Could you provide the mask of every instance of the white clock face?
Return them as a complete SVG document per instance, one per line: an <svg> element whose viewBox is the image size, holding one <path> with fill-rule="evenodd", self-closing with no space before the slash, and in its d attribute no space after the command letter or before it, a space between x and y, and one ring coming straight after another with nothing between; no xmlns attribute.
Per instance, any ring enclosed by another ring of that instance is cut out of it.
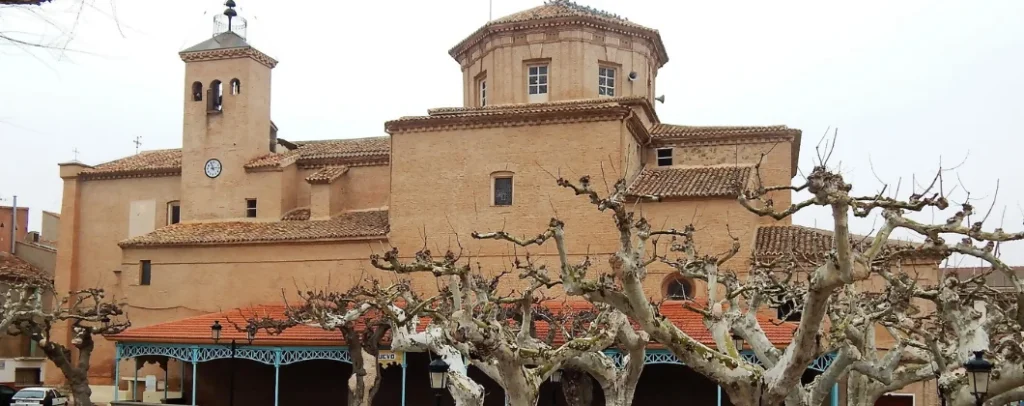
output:
<svg viewBox="0 0 1024 406"><path fill-rule="evenodd" d="M215 178L220 175L222 168L221 162L216 159L211 159L206 162L205 167L205 174L210 178Z"/></svg>

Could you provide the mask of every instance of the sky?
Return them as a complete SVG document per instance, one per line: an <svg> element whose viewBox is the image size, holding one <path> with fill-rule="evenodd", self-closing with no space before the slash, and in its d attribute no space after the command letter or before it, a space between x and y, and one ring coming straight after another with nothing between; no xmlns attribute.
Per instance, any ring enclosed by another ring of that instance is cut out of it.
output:
<svg viewBox="0 0 1024 406"><path fill-rule="evenodd" d="M859 194L874 194L885 184L905 195L944 165L944 184L954 202L963 202L968 194L982 213L992 208L987 224L1013 231L1024 230L1024 175L1020 167L1024 100L1024 2L1015 0L959 1L923 0L836 2L808 1L580 0L581 4L613 12L660 31L670 59L657 76L657 89L667 100L656 107L662 122L691 125L786 125L803 130L800 164L806 174L815 163L816 147L825 134L839 133L830 161ZM34 49L0 42L0 204L8 206L17 194L19 206L30 206L30 229L39 229L41 210L59 211L62 195L57 163L76 159L93 165L136 153L135 139L140 136L143 150L181 147L184 67L176 52L212 36L212 16L224 9L219 1L57 0L33 10L0 8L0 28L15 38L67 47L63 51ZM273 72L272 115L282 138L293 140L352 138L384 135L383 122L403 115L424 115L428 108L462 105L461 71L446 51L488 20L542 4L542 0L408 0L345 2L285 2L277 0L238 0L240 15L248 19L248 42L281 62ZM820 209L800 212L794 223L829 228L831 214ZM1024 265L1024 254L1006 245L1001 255L1012 263ZM855 232L867 233L878 226L877 218L854 221ZM942 222L946 216L927 212L917 218Z"/></svg>

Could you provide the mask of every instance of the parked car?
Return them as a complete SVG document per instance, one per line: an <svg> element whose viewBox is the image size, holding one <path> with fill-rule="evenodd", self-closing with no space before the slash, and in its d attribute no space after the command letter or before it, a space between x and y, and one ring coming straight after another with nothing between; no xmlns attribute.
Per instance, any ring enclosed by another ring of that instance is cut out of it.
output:
<svg viewBox="0 0 1024 406"><path fill-rule="evenodd" d="M12 406L56 406L68 404L69 399L53 388L35 387L30 387L21 390L14 394L13 399Z"/></svg>
<svg viewBox="0 0 1024 406"><path fill-rule="evenodd" d="M10 406L12 403L12 399L17 390L12 387L5 385L0 385L0 406Z"/></svg>

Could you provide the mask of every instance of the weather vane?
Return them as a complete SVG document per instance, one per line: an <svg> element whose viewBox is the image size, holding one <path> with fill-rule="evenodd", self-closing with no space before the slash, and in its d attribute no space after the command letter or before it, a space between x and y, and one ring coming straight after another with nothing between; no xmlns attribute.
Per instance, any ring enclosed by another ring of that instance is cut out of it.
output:
<svg viewBox="0 0 1024 406"><path fill-rule="evenodd" d="M140 147L142 144L141 140L141 136L136 136L133 142L135 144L136 150L136 154L140 153L139 152Z"/></svg>

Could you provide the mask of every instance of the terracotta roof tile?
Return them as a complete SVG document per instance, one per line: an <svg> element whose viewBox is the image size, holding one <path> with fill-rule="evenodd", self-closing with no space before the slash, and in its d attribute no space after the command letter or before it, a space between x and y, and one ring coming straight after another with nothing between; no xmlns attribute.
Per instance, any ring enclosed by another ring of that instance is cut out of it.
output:
<svg viewBox="0 0 1024 406"><path fill-rule="evenodd" d="M107 337L115 341L122 341L199 344L212 342L210 328L214 321L219 321L224 327L220 340L245 339L244 333L237 331L228 320L243 326L245 319L254 315L281 320L285 318L283 305L259 305L254 307L230 310L148 326L131 328L119 334ZM298 326L285 330L282 334L273 336L257 335L259 345L345 345L339 332L308 326ZM662 303L660 313L689 335L704 344L714 347L714 341L703 323L701 315L683 307L681 302L674 301ZM792 323L774 324L768 317L758 316L761 325L771 342L782 348L789 344L796 326ZM546 306L556 313L568 307L572 312L592 308L588 302L576 301L565 304L558 302L547 302ZM547 337L549 325L542 321L535 324L536 337ZM430 322L429 318L421 317L416 330L423 331ZM555 335L555 344L564 343L564 338L560 332ZM652 343L648 348L664 348L659 343ZM362 329L363 321L356 321L357 330ZM390 341L390 333L384 339L385 343Z"/></svg>
<svg viewBox="0 0 1024 406"><path fill-rule="evenodd" d="M281 153L272 153L253 159L244 166L248 170L273 169L296 162L303 167L315 167L360 164L387 164L390 157L390 140L387 136L366 138L296 142L297 149ZM176 176L181 174L182 149L167 149L165 150L145 151L135 155L102 164L83 170L81 176L87 179L97 179L142 176Z"/></svg>
<svg viewBox="0 0 1024 406"><path fill-rule="evenodd" d="M636 178L626 192L632 196L644 195L652 195L662 197L737 197L739 191L746 186L752 172L752 168L748 166L730 166L726 167L661 168L645 168Z"/></svg>
<svg viewBox="0 0 1024 406"><path fill-rule="evenodd" d="M311 212L309 207L302 207L300 208L292 209L283 215L281 221L300 221L309 220Z"/></svg>
<svg viewBox="0 0 1024 406"><path fill-rule="evenodd" d="M182 154L180 149L167 149L165 150L143 151L136 155L101 164L94 167L85 169L80 173L83 178L102 178L116 176L144 175L149 176L171 176L180 175Z"/></svg>
<svg viewBox="0 0 1024 406"><path fill-rule="evenodd" d="M564 17L590 17L605 21L626 25L637 28L650 29L644 26L631 22L627 19L611 13L591 7L580 5L572 1L561 0L547 1L546 4L505 16L491 21L488 25L493 25L516 22Z"/></svg>
<svg viewBox="0 0 1024 406"><path fill-rule="evenodd" d="M311 184L329 184L346 173L350 169L346 166L328 166L320 169L307 177L306 176L306 181Z"/></svg>
<svg viewBox="0 0 1024 406"><path fill-rule="evenodd" d="M555 25L576 22L592 23L587 25L605 26L616 32L629 34L650 40L654 43L656 54L659 60L659 67L663 65L669 60L658 30L653 29L630 21L618 15L594 8L581 5L569 0L548 0L542 5L492 20L461 41L449 50L449 55L456 58L489 33L506 31L514 29L526 29L538 26L549 27Z"/></svg>
<svg viewBox="0 0 1024 406"><path fill-rule="evenodd" d="M43 271L18 257L5 252L0 252L0 278L9 280L14 279L32 279L44 277Z"/></svg>
<svg viewBox="0 0 1024 406"><path fill-rule="evenodd" d="M242 221L207 223L179 223L160 228L148 234L121 241L118 245L123 248L131 247L236 244L291 241L334 240L385 236L389 229L387 211L348 212L332 219L311 221L247 222Z"/></svg>
<svg viewBox="0 0 1024 406"><path fill-rule="evenodd" d="M834 231L795 225L788 226L762 226L757 229L753 255L770 257L794 253L802 255L817 256L832 252ZM873 237L864 236L852 234L854 249L859 250L865 249ZM911 248L919 246L919 243L890 239L886 248Z"/></svg>
<svg viewBox="0 0 1024 406"><path fill-rule="evenodd" d="M620 98L606 98L538 103L521 103L481 107L459 108L442 108L430 109L427 116L405 116L385 123L385 129L390 133L402 130L412 130L424 128L440 128L464 125L478 126L499 123L530 123L550 121L571 120L579 116L611 116L626 117L630 112L629 104L648 103L641 97L622 97Z"/></svg>
<svg viewBox="0 0 1024 406"><path fill-rule="evenodd" d="M792 129L784 125L764 126L690 126L666 124L656 124L649 130L654 139L691 139L725 138L756 135L761 135L765 136L776 135L791 136L798 135L802 132L797 129Z"/></svg>

